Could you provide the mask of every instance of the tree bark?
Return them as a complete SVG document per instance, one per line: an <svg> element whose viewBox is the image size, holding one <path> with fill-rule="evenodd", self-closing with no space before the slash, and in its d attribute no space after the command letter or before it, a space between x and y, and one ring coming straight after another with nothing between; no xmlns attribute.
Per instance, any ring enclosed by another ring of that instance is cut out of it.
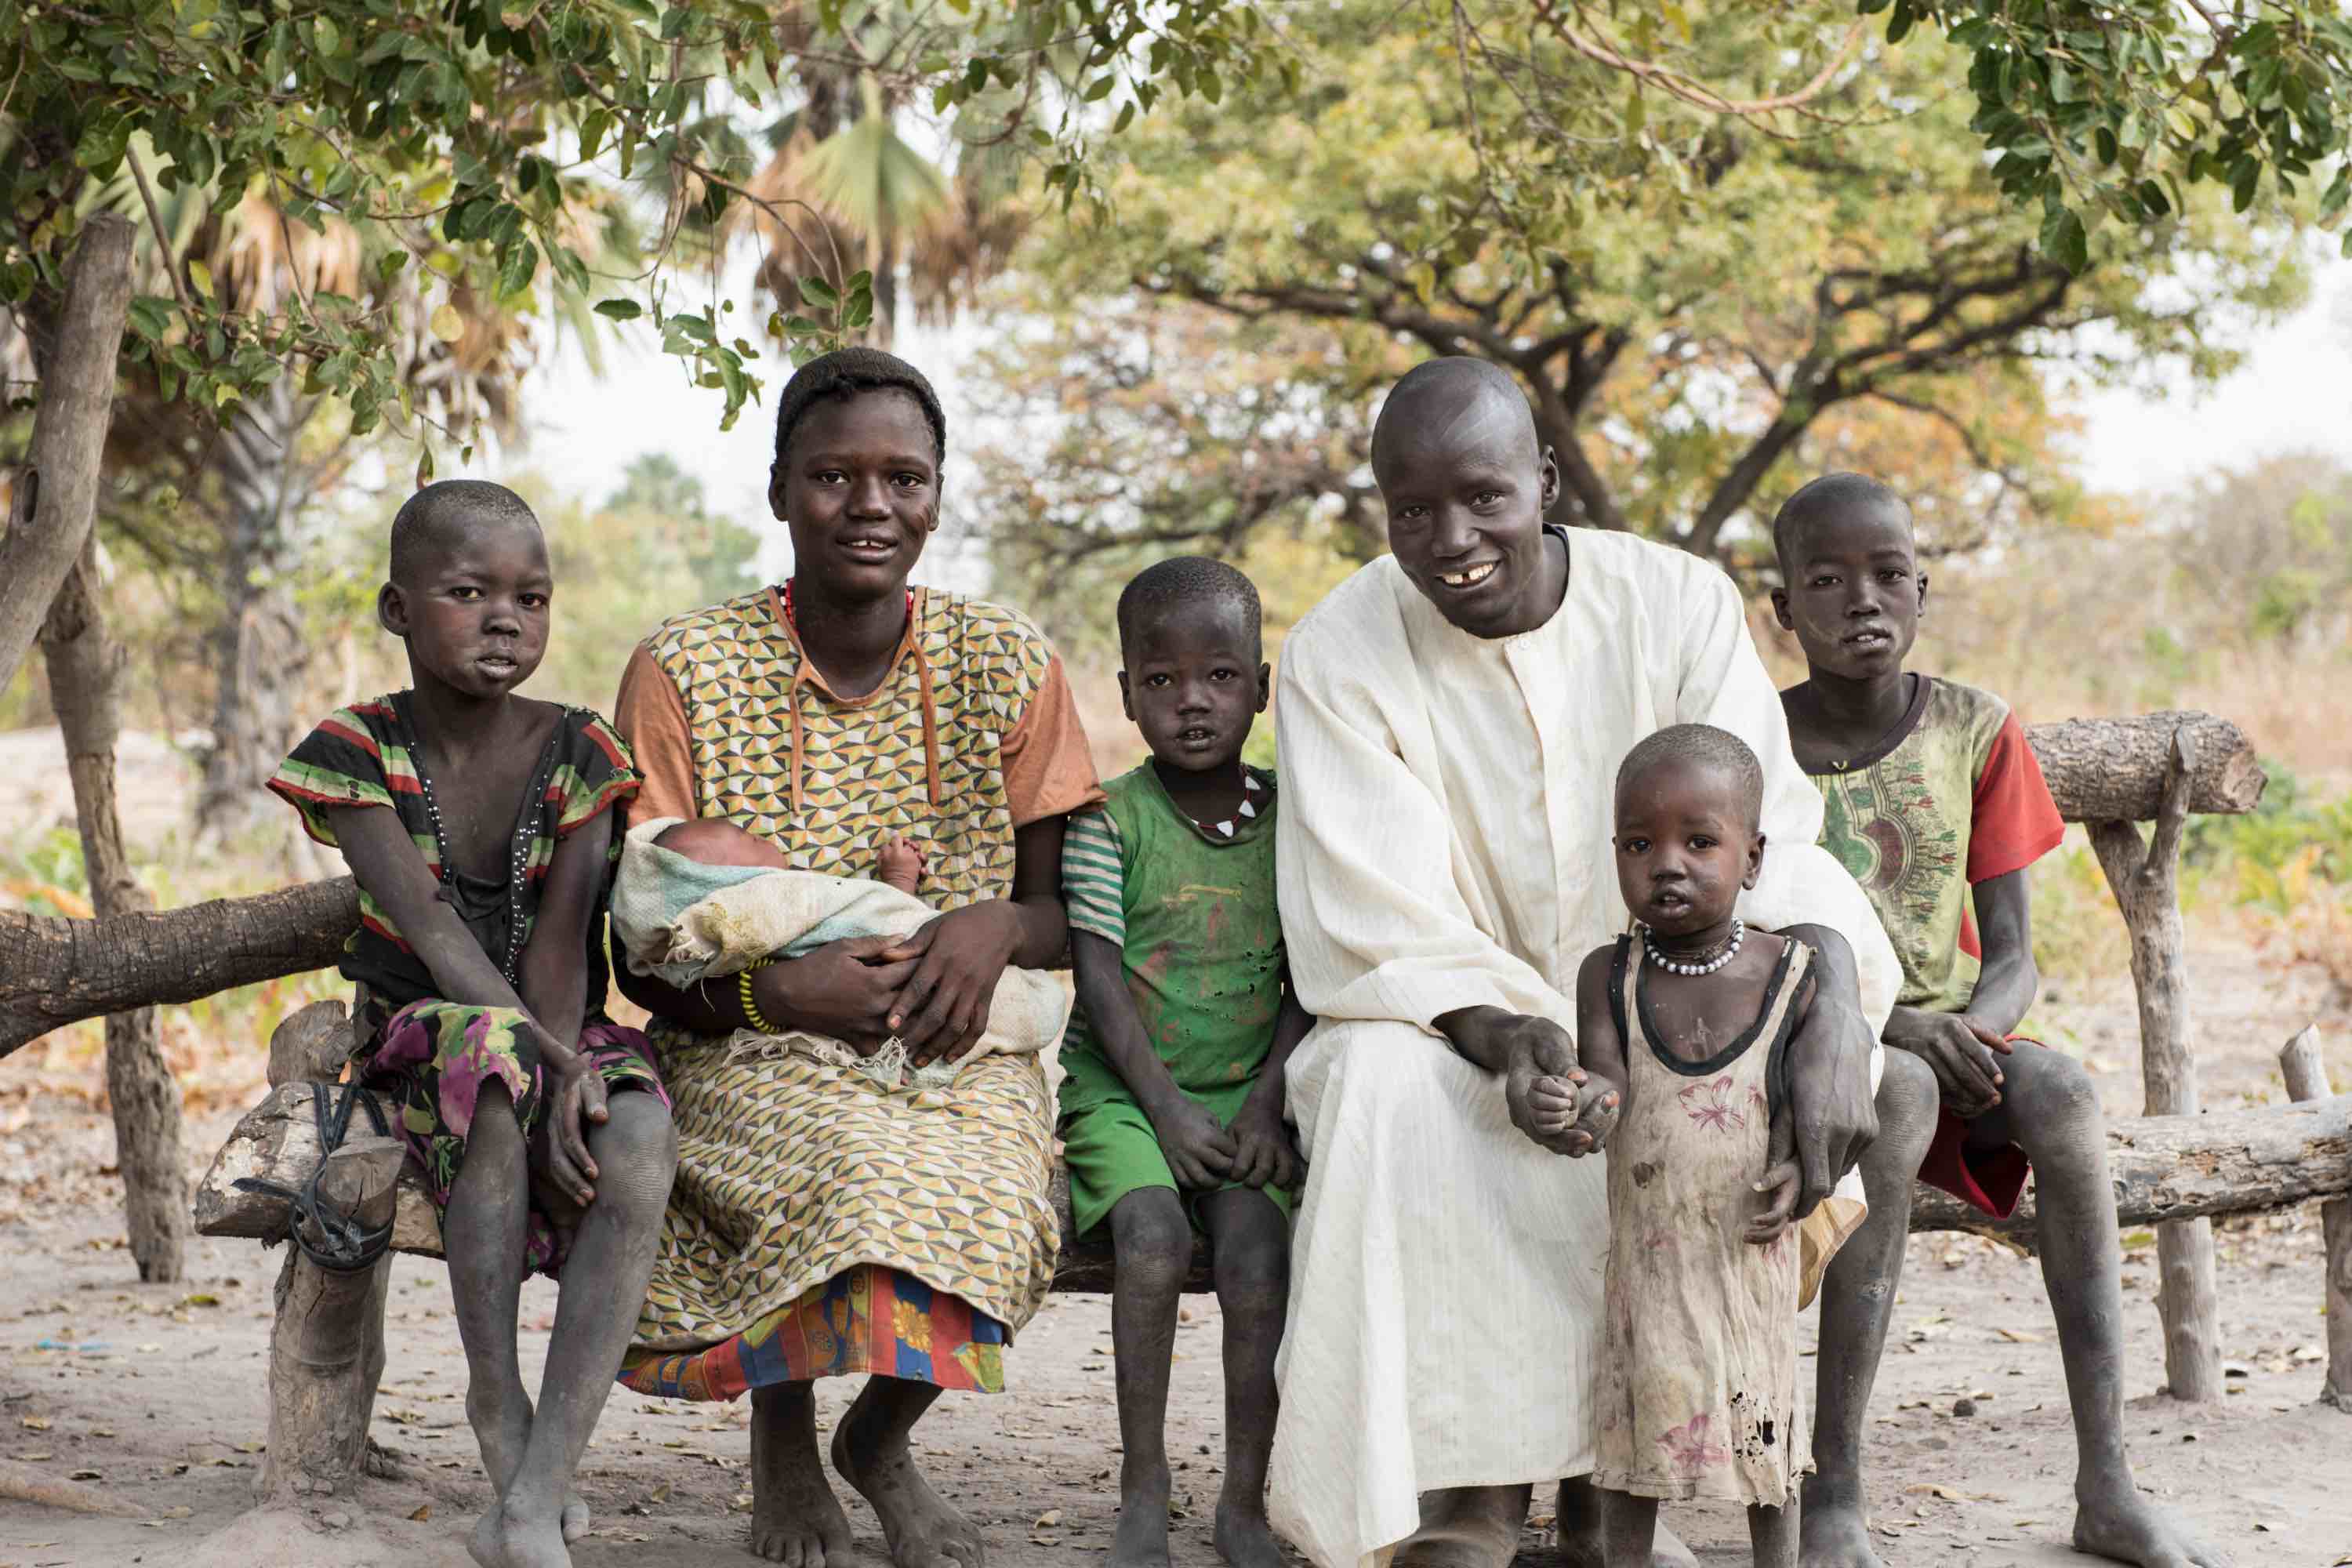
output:
<svg viewBox="0 0 2352 1568"><path fill-rule="evenodd" d="M2323 1248L2323 1286L2328 1351L2327 1373L2320 1397L2323 1403L2352 1415L2352 1199L2338 1196L2322 1205ZM2301 1103L2326 1100L2333 1093L2320 1052L2316 1026L2306 1026L2281 1051L2281 1064L2285 1085L2292 1099ZM2352 1150L2339 1154L2339 1165L2352 1177Z"/></svg>
<svg viewBox="0 0 2352 1568"><path fill-rule="evenodd" d="M240 1178L256 1177L298 1190L319 1165L321 1154L312 1107L314 1089L310 1081L278 1084L263 1102L242 1117L198 1185L193 1207L196 1233L209 1237L271 1240L284 1234L289 1205L279 1198L238 1189L235 1184ZM404 1180L390 1213L394 1226L393 1249L436 1257L442 1255L438 1220L421 1187ZM346 1139L373 1134L364 1111L355 1110Z"/></svg>
<svg viewBox="0 0 2352 1568"><path fill-rule="evenodd" d="M2190 725L2184 723L2172 736L2153 831L2146 845L2130 821L2106 820L2092 826L2092 843L2127 925L2141 1030L2147 1115L2195 1116L2200 1109L2194 1065L2195 1028L2190 1006L2177 883L2179 845L2200 766ZM2210 1221L2197 1219L2158 1227L2159 1310L2165 1327L2168 1392L2187 1401L2218 1401L2223 1394L2218 1333L2218 1298Z"/></svg>
<svg viewBox="0 0 2352 1568"><path fill-rule="evenodd" d="M2273 1211L2352 1192L2352 1094L2294 1103L2189 1116L2147 1117L2109 1125L2109 1162L2117 1224L2147 1226ZM1911 1228L1916 1231L1965 1230L2004 1238L2032 1249L2037 1224L2034 1198L2030 1192L2009 1218L1998 1221L1948 1195L1923 1187L1915 1190Z"/></svg>
<svg viewBox="0 0 2352 1568"><path fill-rule="evenodd" d="M0 910L0 1058L52 1029L91 1016L135 1006L184 1003L245 984L331 966L341 959L344 940L358 925L356 884L347 877L240 899L215 900L161 912L137 911L93 921L37 917Z"/></svg>
<svg viewBox="0 0 2352 1568"><path fill-rule="evenodd" d="M2267 780L2251 742L2234 723L2203 712L2166 711L2126 719L2082 719L2029 726L2025 731L2063 817L2069 822L2147 821L2158 817L2175 732L2185 731L2194 756L2186 810L2194 814L2248 814L2258 806Z"/></svg>
<svg viewBox="0 0 2352 1568"><path fill-rule="evenodd" d="M363 1269L342 1273L321 1268L290 1243L277 1289L269 1367L270 1414L266 1462L257 1488L262 1507L285 1505L299 1497L350 1491L366 1472L369 1427L384 1356L383 1324L391 1261L389 1251ZM405 1150L399 1139L370 1135L350 1138L328 1158L320 1192L333 1207L368 1227L390 1218ZM279 1091L310 1094L310 1086L288 1086Z"/></svg>
<svg viewBox="0 0 2352 1568"><path fill-rule="evenodd" d="M117 360L131 291L132 226L121 217L101 215L86 224L70 268L58 332L39 367L40 397L30 449L31 475L18 479L16 514L0 545L0 689L9 684L34 640L44 615L83 551L94 521L104 440L111 415Z"/></svg>
<svg viewBox="0 0 2352 1568"><path fill-rule="evenodd" d="M40 634L54 707L62 729L92 906L100 919L143 911L152 901L138 882L123 840L117 804L115 754L120 729L119 687L124 652L108 629L98 591L95 539L91 539L52 604ZM106 1076L122 1179L131 1249L143 1281L171 1281L182 1279L189 1222L180 1093L162 1054L156 1013L152 1005L110 1014L105 1024Z"/></svg>

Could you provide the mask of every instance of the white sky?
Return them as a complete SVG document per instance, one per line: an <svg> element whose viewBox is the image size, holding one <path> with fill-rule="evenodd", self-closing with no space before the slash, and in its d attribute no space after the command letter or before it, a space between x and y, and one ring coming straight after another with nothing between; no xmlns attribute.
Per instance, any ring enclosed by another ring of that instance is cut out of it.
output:
<svg viewBox="0 0 2352 1568"><path fill-rule="evenodd" d="M2157 494L2218 468L2248 466L2266 457L2294 450L2326 451L2352 466L2352 262L2320 265L2311 301L2292 319L2242 338L2249 355L2241 371L2211 387L2161 386L2090 392L2079 407L2086 424L2079 452L2084 479L2095 489ZM608 343L601 378L570 348L536 374L526 396L537 411L527 448L485 461L488 475L534 470L581 499L599 501L617 485L623 468L644 451L664 451L703 483L711 508L749 522L764 521L772 402L789 366L769 360L767 405L747 408L732 431L719 430L719 395L688 384L681 363L662 354L648 327L623 343ZM985 336L986 323L968 317L948 331L914 329L901 334L897 349L931 377L947 409L951 440L948 503L953 522L959 458L969 458L973 396L987 390L960 379L956 367ZM747 277L738 284L738 314L764 320L765 307L749 298ZM777 528L776 555L762 566L781 575L790 558ZM941 582L978 569L969 554L963 571L925 573Z"/></svg>

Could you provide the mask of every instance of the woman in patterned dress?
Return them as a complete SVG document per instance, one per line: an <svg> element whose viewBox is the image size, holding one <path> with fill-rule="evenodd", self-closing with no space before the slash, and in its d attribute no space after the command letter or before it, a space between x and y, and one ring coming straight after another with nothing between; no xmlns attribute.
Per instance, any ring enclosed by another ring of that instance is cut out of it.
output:
<svg viewBox="0 0 2352 1568"><path fill-rule="evenodd" d="M915 1064L961 1058L984 1029L989 998L1005 964L1051 965L1066 942L1058 876L1066 816L1103 798L1060 663L1042 634L1015 612L907 584L937 519L945 424L932 389L910 365L870 350L845 350L797 372L780 400L770 502L795 546L791 581L667 622L632 656L614 710L645 778L633 817L723 818L768 839L799 869L867 876L886 841L902 835L925 856L921 894L946 912L908 940L849 940L754 971L746 984L677 990L621 968L625 992L648 1009L674 1103L681 1152L660 1252L624 1382L642 1392L719 1400L752 1394L753 1552L803 1568L851 1562L849 1524L823 1472L815 1442L813 1379L862 1373L868 1379L830 1445L834 1469L875 1507L898 1568L980 1568L979 1535L916 1471L908 1433L942 1388L1002 1390L1002 1348L1043 1302L1058 1239L1049 1199L1052 1102L1038 1058L990 1056L969 1062L946 1090L881 1090L867 1077L797 1054L738 1051L730 1037L806 1029L869 1051L896 1037Z"/></svg>

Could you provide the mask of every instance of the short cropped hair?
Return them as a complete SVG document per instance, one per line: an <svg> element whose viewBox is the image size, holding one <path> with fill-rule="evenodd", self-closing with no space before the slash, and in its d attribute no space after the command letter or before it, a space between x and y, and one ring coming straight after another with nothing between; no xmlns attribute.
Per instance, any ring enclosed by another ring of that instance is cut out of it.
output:
<svg viewBox="0 0 2352 1568"><path fill-rule="evenodd" d="M1761 765L1752 750L1737 735L1712 725L1688 723L1670 726L1654 732L1633 747L1622 763L1615 782L1618 792L1660 765L1695 766L1717 771L1733 782L1751 826L1760 820L1764 780Z"/></svg>
<svg viewBox="0 0 2352 1568"><path fill-rule="evenodd" d="M1806 525L1840 510L1884 506L1909 520L1909 506L1896 491L1875 479L1855 472L1836 472L1812 479L1789 497L1776 513L1771 526L1776 555L1785 576L1792 564L1791 554Z"/></svg>
<svg viewBox="0 0 2352 1568"><path fill-rule="evenodd" d="M429 561L471 529L482 526L523 526L537 531L541 525L527 501L507 487L485 480L458 479L435 482L419 489L398 509L390 531L390 576L395 583L411 584Z"/></svg>
<svg viewBox="0 0 2352 1568"><path fill-rule="evenodd" d="M1253 644L1262 642L1262 610L1259 594L1249 578L1230 564L1209 557L1181 556L1162 560L1139 573L1123 589L1117 605L1118 628L1123 649L1141 623L1181 604L1230 604L1241 612Z"/></svg>
<svg viewBox="0 0 2352 1568"><path fill-rule="evenodd" d="M929 382L912 364L887 353L864 346L853 346L826 353L803 364L788 381L778 401L772 472L780 474L788 459L791 442L798 424L815 403L829 398L848 398L866 393L896 389L917 402L932 433L936 462L943 462L947 440L945 417L939 399Z"/></svg>

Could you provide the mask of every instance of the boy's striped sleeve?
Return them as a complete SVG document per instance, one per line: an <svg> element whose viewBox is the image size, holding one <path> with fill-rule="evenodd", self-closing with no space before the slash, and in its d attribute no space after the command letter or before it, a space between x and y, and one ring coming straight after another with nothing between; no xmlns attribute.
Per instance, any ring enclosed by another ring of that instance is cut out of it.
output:
<svg viewBox="0 0 2352 1568"><path fill-rule="evenodd" d="M1064 898L1070 927L1095 934L1124 949L1125 938L1122 846L1118 828L1108 814L1098 809L1077 812L1069 817L1064 841L1062 867Z"/></svg>

